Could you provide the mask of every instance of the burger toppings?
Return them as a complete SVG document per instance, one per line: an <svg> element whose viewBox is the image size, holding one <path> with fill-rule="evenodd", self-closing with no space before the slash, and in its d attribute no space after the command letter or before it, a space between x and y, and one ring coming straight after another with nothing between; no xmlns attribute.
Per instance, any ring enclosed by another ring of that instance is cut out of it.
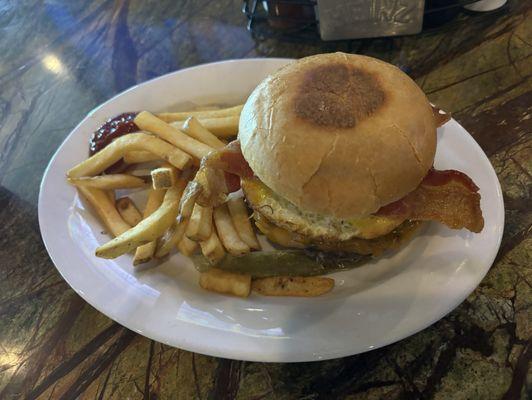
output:
<svg viewBox="0 0 532 400"><path fill-rule="evenodd" d="M479 189L469 177L461 172L453 170L441 171L431 168L417 189L401 199L382 207L375 215L349 221L340 221L336 223L329 218L323 221L324 229L340 231L338 235L342 240L355 236L366 238L374 237L388 232L405 220L438 221L454 229L465 228L473 232L480 232L484 224L481 210ZM226 172L226 189L229 193L238 189L235 180L236 175L249 181L248 187L258 187L251 183L259 179L251 180L253 173L240 151L240 145L239 141L233 141L224 148L211 153L204 161L203 165L215 169L220 169ZM291 204L281 204L267 205L278 213L286 215L287 224L294 218L302 217L293 213L289 213ZM311 219L310 223L302 226L312 225L312 230L317 231L321 222L304 214L302 218ZM271 191L262 184L268 191L267 197L272 198ZM328 235L322 232L312 236ZM343 229L345 224L349 224L349 229ZM287 225L281 221L281 226ZM250 192L247 197L253 196ZM259 192L254 190L255 194Z"/></svg>
<svg viewBox="0 0 532 400"><path fill-rule="evenodd" d="M328 241L335 240L344 241L356 237L366 239L371 239L389 233L404 221L403 217L367 215L346 219L342 219L329 215L325 215L303 210L276 193L257 178L248 179L242 179L242 187L249 204L254 210L256 218L259 214L276 226L293 232L310 240L317 241Z"/></svg>

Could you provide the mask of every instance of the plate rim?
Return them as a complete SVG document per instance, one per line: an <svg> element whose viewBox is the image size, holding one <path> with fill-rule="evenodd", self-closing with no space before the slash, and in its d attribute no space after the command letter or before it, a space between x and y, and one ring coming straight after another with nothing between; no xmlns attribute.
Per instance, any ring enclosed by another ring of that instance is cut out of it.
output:
<svg viewBox="0 0 532 400"><path fill-rule="evenodd" d="M496 191L498 200L496 204L498 233L497 243L489 258L489 265L482 275L478 275L478 282L463 292L461 296L456 296L446 312L437 314L431 319L422 324L419 328L399 337L379 342L377 346L353 353L345 354L332 354L316 357L307 356L296 360L279 359L278 354L271 357L258 352L234 351L230 354L212 346L205 346L199 349L196 345L179 344L179 348L184 350L212 356L239 360L259 362L301 362L318 361L359 354L392 344L414 335L432 325L456 309L479 285L491 268L500 248L505 226L505 210L500 181L488 157L478 143L464 127L452 117L451 122L456 123L466 134L463 139L469 141L470 145L475 146L491 174L495 177ZM43 218L42 201L45 191L45 183L52 167L57 158L68 141L80 127L86 123L96 112L118 98L144 85L148 86L155 81L165 79L173 75L177 75L189 70L229 63L274 61L281 62L287 62L295 60L290 58L247 58L245 59L233 59L201 64L174 71L137 84L117 94L90 110L86 115L69 133L63 140L56 150L45 168L39 187L38 204L38 217L40 233L47 252L56 269L62 277L74 291L99 312L128 329L140 333L138 329L134 328L130 320L106 312L102 306L88 299L88 296L83 291L76 289L58 266L56 259L52 254L50 247L43 229ZM148 333L142 332L143 336L174 347L178 346L165 340L155 329Z"/></svg>

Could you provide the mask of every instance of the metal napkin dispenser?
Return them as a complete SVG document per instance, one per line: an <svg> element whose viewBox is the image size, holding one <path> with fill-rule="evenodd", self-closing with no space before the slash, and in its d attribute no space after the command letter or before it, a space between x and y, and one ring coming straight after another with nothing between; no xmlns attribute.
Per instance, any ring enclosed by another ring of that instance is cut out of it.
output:
<svg viewBox="0 0 532 400"><path fill-rule="evenodd" d="M414 34L421 32L422 28L424 8L424 0L317 0L317 8L320 33L322 40L334 40Z"/></svg>

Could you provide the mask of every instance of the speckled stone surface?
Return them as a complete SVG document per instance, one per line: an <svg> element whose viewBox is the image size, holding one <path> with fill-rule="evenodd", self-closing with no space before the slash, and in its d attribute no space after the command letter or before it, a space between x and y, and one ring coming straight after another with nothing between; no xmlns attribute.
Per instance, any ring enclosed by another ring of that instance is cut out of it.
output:
<svg viewBox="0 0 532 400"><path fill-rule="evenodd" d="M510 1L508 12L502 16L481 18L463 16L464 21L435 33L400 38L310 45L253 40L245 28L245 19L240 12L241 1L130 0L0 0L0 399L272 399L524 399L532 397L530 364L531 354L532 210L531 206L532 168L532 1ZM294 364L265 364L225 360L191 353L156 343L125 329L90 307L67 286L51 263L41 240L36 214L39 184L46 164L66 135L92 108L129 86L177 69L222 59L252 57L296 57L338 50L368 54L405 67L436 104L449 111L470 131L489 157L502 183L506 208L505 234L497 260L479 287L450 315L423 331L396 344L364 354L325 362Z"/></svg>

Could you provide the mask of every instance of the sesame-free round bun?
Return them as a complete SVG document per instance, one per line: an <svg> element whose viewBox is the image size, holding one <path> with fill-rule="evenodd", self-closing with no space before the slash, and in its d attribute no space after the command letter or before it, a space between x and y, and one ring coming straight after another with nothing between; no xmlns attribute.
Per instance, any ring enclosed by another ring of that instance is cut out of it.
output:
<svg viewBox="0 0 532 400"><path fill-rule="evenodd" d="M258 178L271 189L303 210L344 219L373 213L382 206L401 198L416 188L433 164L436 145L436 125L431 106L421 89L401 70L385 62L369 57L340 53L307 57L289 64L261 82L248 98L240 117L239 134L243 155Z"/></svg>

